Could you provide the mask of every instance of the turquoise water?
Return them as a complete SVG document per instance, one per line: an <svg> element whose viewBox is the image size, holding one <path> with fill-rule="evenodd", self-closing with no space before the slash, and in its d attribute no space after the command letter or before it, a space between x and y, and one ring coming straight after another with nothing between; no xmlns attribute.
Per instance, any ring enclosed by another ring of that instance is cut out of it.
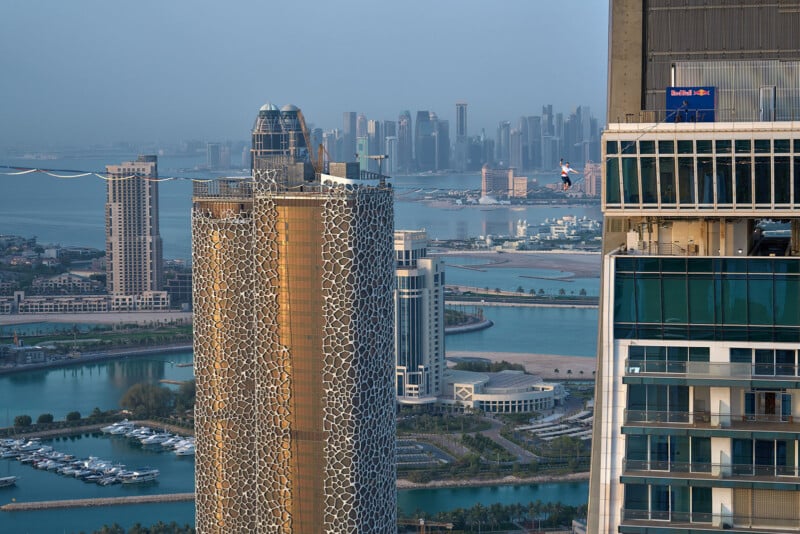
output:
<svg viewBox="0 0 800 534"><path fill-rule="evenodd" d="M52 413L56 419L63 419L68 412L76 410L85 415L98 406L101 410L119 409L118 401L129 387L139 382L158 383L160 379L179 380L190 380L193 376L193 367L177 367L175 363L186 363L192 361L192 352L182 352L138 357L87 364L76 364L66 367L31 371L0 376L0 426L9 426L16 415L27 414L35 420L41 413Z"/></svg>
<svg viewBox="0 0 800 534"><path fill-rule="evenodd" d="M495 326L479 331L447 336L445 342L446 351L455 351L514 352L596 357L598 308L483 306L484 317L493 321Z"/></svg>

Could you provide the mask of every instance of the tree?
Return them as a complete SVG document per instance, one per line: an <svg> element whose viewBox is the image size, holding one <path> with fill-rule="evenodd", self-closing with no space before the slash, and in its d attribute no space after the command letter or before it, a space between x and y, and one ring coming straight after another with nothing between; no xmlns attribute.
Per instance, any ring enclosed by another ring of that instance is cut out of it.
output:
<svg viewBox="0 0 800 534"><path fill-rule="evenodd" d="M524 294L524 288L520 285L519 287L518 285L517 292L522 294L523 292Z"/></svg>
<svg viewBox="0 0 800 534"><path fill-rule="evenodd" d="M95 407L89 416L90 419L95 419L99 418L103 416L103 412L101 411L99 407Z"/></svg>
<svg viewBox="0 0 800 534"><path fill-rule="evenodd" d="M529 291L529 294L532 296L536 295L536 290L533 288L532 287Z"/></svg>
<svg viewBox="0 0 800 534"><path fill-rule="evenodd" d="M65 420L69 422L74 421L78 421L82 418L80 412L76 411L73 411L66 414Z"/></svg>
<svg viewBox="0 0 800 534"><path fill-rule="evenodd" d="M19 415L14 418L13 423L14 427L26 427L30 426L32 422L32 418L28 415Z"/></svg>
<svg viewBox="0 0 800 534"><path fill-rule="evenodd" d="M562 288L560 288L558 292L559 296L564 296L566 293L566 291Z"/></svg>
<svg viewBox="0 0 800 534"><path fill-rule="evenodd" d="M501 289L499 288L495 288L495 293L499 294L500 292L501 294Z"/></svg>
<svg viewBox="0 0 800 534"><path fill-rule="evenodd" d="M181 384L175 396L175 405L176 411L183 412L190 409L193 409L195 404L196 390L196 383L194 379Z"/></svg>
<svg viewBox="0 0 800 534"><path fill-rule="evenodd" d="M585 288L583 288L579 291L579 295L584 297L587 296L587 292Z"/></svg>
<svg viewBox="0 0 800 534"><path fill-rule="evenodd" d="M172 392L166 388L156 385L144 383L138 383L129 388L120 400L119 404L123 408L132 411L137 416L163 416L167 415L171 412L174 401Z"/></svg>
<svg viewBox="0 0 800 534"><path fill-rule="evenodd" d="M52 423L54 419L53 415L49 413L44 413L40 415L39 415L37 419L37 424L45 424Z"/></svg>
<svg viewBox="0 0 800 534"><path fill-rule="evenodd" d="M567 370L567 375L571 376L572 374L572 370L570 369Z"/></svg>
<svg viewBox="0 0 800 534"><path fill-rule="evenodd" d="M554 371L555 374L558 374L559 373L559 369L557 368L555 368Z"/></svg>
<svg viewBox="0 0 800 534"><path fill-rule="evenodd" d="M544 296L545 294L545 290L542 288L541 287L538 291L538 293L540 296Z"/></svg>

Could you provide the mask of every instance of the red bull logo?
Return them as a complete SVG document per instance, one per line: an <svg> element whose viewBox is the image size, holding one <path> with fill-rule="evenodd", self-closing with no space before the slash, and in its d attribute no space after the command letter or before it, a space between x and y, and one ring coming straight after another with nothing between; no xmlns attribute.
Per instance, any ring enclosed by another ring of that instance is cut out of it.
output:
<svg viewBox="0 0 800 534"><path fill-rule="evenodd" d="M710 90L704 89L698 89L694 91L693 95L696 96L707 96L712 94Z"/></svg>

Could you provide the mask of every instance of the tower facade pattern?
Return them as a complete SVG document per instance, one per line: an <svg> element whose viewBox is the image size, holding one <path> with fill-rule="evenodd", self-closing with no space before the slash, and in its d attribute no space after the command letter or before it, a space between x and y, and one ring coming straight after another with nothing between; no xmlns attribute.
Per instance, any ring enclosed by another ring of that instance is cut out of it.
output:
<svg viewBox="0 0 800 534"><path fill-rule="evenodd" d="M193 236L195 363L197 385L196 422L196 518L199 532L250 532L313 533L394 532L396 520L393 325L392 293L394 280L392 245L393 205L391 188L375 175L365 172L362 179L322 175L313 182L292 182L284 156L259 160L251 180L227 180L195 184L192 225Z"/></svg>

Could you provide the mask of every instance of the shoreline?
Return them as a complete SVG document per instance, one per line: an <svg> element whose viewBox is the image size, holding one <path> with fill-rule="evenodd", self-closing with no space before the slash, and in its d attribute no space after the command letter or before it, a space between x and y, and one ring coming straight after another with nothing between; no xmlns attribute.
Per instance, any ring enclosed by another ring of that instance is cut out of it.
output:
<svg viewBox="0 0 800 534"><path fill-rule="evenodd" d="M171 345L155 346L137 349L113 349L100 353L89 353L78 358L67 359L31 364L24 364L12 367L0 367L0 375L13 374L23 372L66 367L73 365L78 365L134 357L145 356L154 354L180 352L194 349L192 344L175 344Z"/></svg>
<svg viewBox="0 0 800 534"><path fill-rule="evenodd" d="M518 477L511 475L502 478L479 480L475 479L455 480L437 480L424 483L417 483L401 478L397 478L397 489L402 490L435 489L477 487L509 486L539 484L544 483L575 482L589 480L589 471L584 472L568 473L561 475L538 475L530 477Z"/></svg>

